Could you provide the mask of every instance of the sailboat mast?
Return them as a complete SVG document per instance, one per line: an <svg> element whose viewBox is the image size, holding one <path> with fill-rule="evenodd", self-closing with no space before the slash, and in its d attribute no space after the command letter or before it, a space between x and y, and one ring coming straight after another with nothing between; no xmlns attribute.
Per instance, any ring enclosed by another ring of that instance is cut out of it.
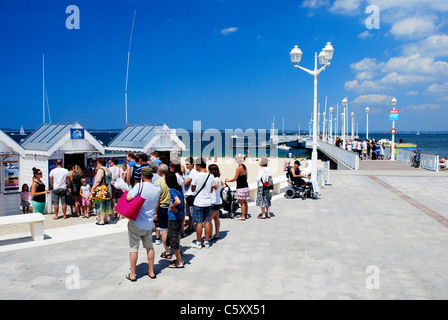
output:
<svg viewBox="0 0 448 320"><path fill-rule="evenodd" d="M134 26L136 13L136 9L134 12L133 22L132 25L130 38L129 45L127 63L126 79L125 94L125 116L126 126L130 125L129 124L128 119L128 115L127 96L128 78L129 66L130 54L131 44Z"/></svg>
<svg viewBox="0 0 448 320"><path fill-rule="evenodd" d="M42 55L43 59L43 68L42 66L43 74L43 88L42 101L43 119L43 123L45 123L45 83L44 66L44 54Z"/></svg>

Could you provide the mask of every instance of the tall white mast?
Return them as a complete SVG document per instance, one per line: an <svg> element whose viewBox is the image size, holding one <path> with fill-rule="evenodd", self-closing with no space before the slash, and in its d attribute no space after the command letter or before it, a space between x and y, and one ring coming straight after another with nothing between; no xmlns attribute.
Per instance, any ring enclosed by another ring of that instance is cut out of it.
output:
<svg viewBox="0 0 448 320"><path fill-rule="evenodd" d="M51 119L51 115L50 110L48 98L47 92L45 89L45 94L47 103L47 107L49 116L49 121L50 125L52 123Z"/></svg>
<svg viewBox="0 0 448 320"><path fill-rule="evenodd" d="M134 15L131 31L129 46L128 52L127 65L126 79L125 94L125 106L126 126L128 126L129 125L128 118L127 96L128 78L129 66L130 54L131 44L134 26L135 18L136 14L136 10L135 8Z"/></svg>
<svg viewBox="0 0 448 320"><path fill-rule="evenodd" d="M43 95L42 97L43 101L42 99L43 115L43 125L45 122L45 85L44 68L44 53L43 56Z"/></svg>

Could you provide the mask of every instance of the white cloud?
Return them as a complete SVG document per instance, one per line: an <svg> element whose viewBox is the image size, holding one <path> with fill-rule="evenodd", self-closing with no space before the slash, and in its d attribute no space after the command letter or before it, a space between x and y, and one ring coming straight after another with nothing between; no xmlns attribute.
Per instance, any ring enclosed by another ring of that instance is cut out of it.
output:
<svg viewBox="0 0 448 320"><path fill-rule="evenodd" d="M420 39L425 37L437 31L436 20L438 19L436 15L429 15L422 17L410 17L400 21L393 23L390 33L396 38L401 39Z"/></svg>
<svg viewBox="0 0 448 320"><path fill-rule="evenodd" d="M327 0L306 0L302 2L302 7L304 7L312 9L316 9L329 5L329 1Z"/></svg>
<svg viewBox="0 0 448 320"><path fill-rule="evenodd" d="M363 81L353 80L351 81L347 81L344 86L345 89L349 91L360 92L376 92L383 91L387 89L388 88L380 83L381 82L369 80Z"/></svg>
<svg viewBox="0 0 448 320"><path fill-rule="evenodd" d="M442 84L433 84L428 87L428 89L423 93L428 94L441 94L448 95L448 82L446 82Z"/></svg>
<svg viewBox="0 0 448 320"><path fill-rule="evenodd" d="M423 93L435 102L428 100L426 104L409 106L413 110L434 110L442 107L436 101L448 101L448 38L446 13L448 12L448 0L336 0L326 6L328 11L335 14L350 15L357 14L366 18L364 11L368 5L376 5L380 10L381 32L375 32L364 28L354 33L358 41L373 38L393 38L396 44L388 47L383 57L377 54L377 58L367 57L349 66L355 76L344 83L344 89L359 94L355 102L370 104L387 100L388 95L396 94L396 90L404 90L401 94L406 96L410 99ZM317 1L308 0L309 5L312 1L315 6L324 6L324 1ZM362 26L365 21L361 18Z"/></svg>
<svg viewBox="0 0 448 320"><path fill-rule="evenodd" d="M364 71L374 71L380 69L383 65L383 63L377 63L377 59L375 58L366 58L356 63L351 63L350 68L357 72Z"/></svg>
<svg viewBox="0 0 448 320"><path fill-rule="evenodd" d="M356 74L356 78L359 80L370 80L374 78L378 74L375 72L366 71L362 71Z"/></svg>
<svg viewBox="0 0 448 320"><path fill-rule="evenodd" d="M405 111L407 108L408 110L419 111L433 110L437 110L441 108L443 106L439 104L422 104L420 105L412 105L404 107Z"/></svg>
<svg viewBox="0 0 448 320"><path fill-rule="evenodd" d="M448 76L448 63L444 61L436 61L431 57L423 57L419 54L415 54L410 56L400 56L392 58L388 62L387 61L382 69L383 72L395 72L414 75L417 74L422 75L433 76L438 77L446 75Z"/></svg>
<svg viewBox="0 0 448 320"><path fill-rule="evenodd" d="M345 83L345 89L351 91L362 93L388 91L400 88L407 88L412 85L418 85L426 83L434 83L448 80L448 62L444 61L436 61L431 57L423 57L418 54L407 56L399 56L393 57L385 62L378 62L378 60L373 58L366 58L356 63L352 63L350 66L355 73L356 79Z"/></svg>
<svg viewBox="0 0 448 320"><path fill-rule="evenodd" d="M367 95L363 95L359 96L352 102L353 104L364 105L382 105L389 104L393 97L387 95L373 94L369 94Z"/></svg>
<svg viewBox="0 0 448 320"><path fill-rule="evenodd" d="M367 30L359 34L358 35L357 37L362 39L364 40L372 37L373 35Z"/></svg>
<svg viewBox="0 0 448 320"><path fill-rule="evenodd" d="M370 4L376 5L383 10L393 9L397 10L402 9L407 9L415 12L416 7L422 8L423 7L430 9L441 11L448 11L448 2L445 0L366 0Z"/></svg>
<svg viewBox="0 0 448 320"><path fill-rule="evenodd" d="M412 55L418 53L424 56L435 57L433 58L440 57L448 57L448 35L444 34L435 34L417 42L408 43L403 46L403 55Z"/></svg>
<svg viewBox="0 0 448 320"><path fill-rule="evenodd" d="M362 0L336 0L333 5L330 9L330 11L338 13L347 14L353 14L361 12L361 8Z"/></svg>
<svg viewBox="0 0 448 320"><path fill-rule="evenodd" d="M221 33L222 34L226 36L233 33L237 31L239 29L236 27L228 27L230 28L225 28L220 31Z"/></svg>

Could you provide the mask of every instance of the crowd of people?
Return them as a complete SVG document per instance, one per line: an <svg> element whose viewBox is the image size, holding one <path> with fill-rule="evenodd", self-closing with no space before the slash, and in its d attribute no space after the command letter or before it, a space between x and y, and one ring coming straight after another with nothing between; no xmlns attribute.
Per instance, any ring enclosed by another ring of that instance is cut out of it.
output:
<svg viewBox="0 0 448 320"><path fill-rule="evenodd" d="M358 138L350 141L346 140L344 145L344 141L341 138L337 137L335 143L336 146L346 150L354 152L358 154L360 159L363 160L369 159L374 160L380 159L380 160L384 159L384 148L382 142L373 140L367 140L369 139L362 140Z"/></svg>
<svg viewBox="0 0 448 320"><path fill-rule="evenodd" d="M131 272L125 277L132 282L137 280L136 269L140 240L146 250L149 268L147 275L152 279L156 278L154 271L154 252L152 238L152 232L156 231L156 244L163 244L164 250L159 257L163 259L172 259L174 254L175 259L170 262L169 268L177 269L186 267L180 251L180 242L187 232L195 232L195 238L189 246L195 249L209 248L212 241L220 240L220 231L219 212L222 204L221 193L223 183L218 165L213 163L207 167L206 159L201 157L194 159L190 157L186 159L184 167L177 161L158 164L153 161L143 167L139 178L132 180L132 174L128 175L129 181L133 181L133 187L126 197L127 201L132 201L140 194L145 200L136 220L128 220L128 229L130 248L130 258ZM235 175L232 179L226 178L226 182L237 181L236 193L235 197L240 201L241 207L240 221L250 218L247 211L247 201L249 197L249 188L247 182L247 170L240 156L234 158L238 165ZM262 208L262 218L270 217L271 196L269 190L262 192L258 190L257 205ZM263 182L267 180L270 172L267 166L267 158L260 160L260 170L256 180L260 188L263 189ZM128 164L134 162L133 153L128 153ZM141 155L138 163L142 164ZM129 166L126 171L132 170Z"/></svg>
<svg viewBox="0 0 448 320"><path fill-rule="evenodd" d="M62 160L58 160L54 169L50 171L48 189L44 184L41 170L33 167L33 180L30 191L27 185L23 185L22 205L25 211L31 204L27 201L31 196L33 212L45 213L46 194L50 194L52 207L54 206L54 219L58 219L61 206L63 218L67 219L67 206L73 206L72 213L88 219L92 208L97 216L96 225L104 225L109 223L109 219L115 220L121 217L114 209L119 201L133 201L138 195L145 200L135 221L128 219L128 231L130 251L129 255L131 271L126 277L129 281L136 281L136 265L140 243L146 249L149 267L148 276L155 279L154 267L153 232L155 232L155 245L163 245L162 259L171 259L170 268L184 268L185 263L180 252L180 241L189 233L195 233L195 238L189 246L195 249L210 248L210 242L220 240L220 218L219 214L222 204L221 191L227 182L236 182L235 198L240 202L241 216L237 219L244 221L249 218L247 201L249 197L248 173L242 155L235 156L237 166L234 177L222 179L219 167L216 163L207 164L206 159L202 157L195 159L188 157L183 165L178 158L171 161L165 158L159 158L156 151L149 156L143 153L138 155L128 151L123 166L118 166L118 158L110 158L108 165L104 158L92 159L92 170L83 170L77 165L64 168ZM258 188L256 205L263 211L258 217L262 219L270 218L271 192L265 186L271 173L268 167L268 158L263 156L260 160L260 167L256 180ZM125 183L126 188L118 187L118 180ZM124 189L129 191L124 198Z"/></svg>

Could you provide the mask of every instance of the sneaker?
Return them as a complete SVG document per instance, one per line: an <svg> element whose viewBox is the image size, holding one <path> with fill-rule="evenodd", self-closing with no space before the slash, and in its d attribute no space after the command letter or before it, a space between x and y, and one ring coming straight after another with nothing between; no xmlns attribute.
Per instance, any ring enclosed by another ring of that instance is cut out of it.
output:
<svg viewBox="0 0 448 320"><path fill-rule="evenodd" d="M209 242L208 241L204 241L204 246L207 250L209 247Z"/></svg>
<svg viewBox="0 0 448 320"><path fill-rule="evenodd" d="M198 250L202 249L202 244L197 242L198 241L193 241L190 246L192 248L198 249Z"/></svg>
<svg viewBox="0 0 448 320"><path fill-rule="evenodd" d="M156 245L158 245L162 244L162 241L160 239L156 239L155 242Z"/></svg>

